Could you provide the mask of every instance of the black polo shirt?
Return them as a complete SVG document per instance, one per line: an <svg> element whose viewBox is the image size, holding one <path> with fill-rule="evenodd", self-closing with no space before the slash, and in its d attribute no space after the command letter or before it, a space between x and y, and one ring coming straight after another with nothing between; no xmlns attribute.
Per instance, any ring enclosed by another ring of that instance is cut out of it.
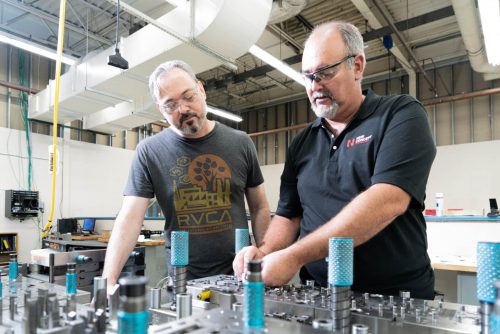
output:
<svg viewBox="0 0 500 334"><path fill-rule="evenodd" d="M359 110L349 125L336 138L323 124L323 118L318 118L294 138L288 149L286 162L281 179L280 198L276 214L289 218L301 217L301 237L308 235L333 217L356 196L374 184L381 183L393 184L405 190L411 197L409 209L369 241L354 249L354 291L392 294L404 289L412 291L415 297L433 298L434 278L427 252L426 225L422 213L424 206L425 188L436 150L431 134L426 113L422 105L411 96L378 96L370 90L363 92L366 97ZM306 270L322 286L327 285L327 263L323 260L306 264Z"/></svg>

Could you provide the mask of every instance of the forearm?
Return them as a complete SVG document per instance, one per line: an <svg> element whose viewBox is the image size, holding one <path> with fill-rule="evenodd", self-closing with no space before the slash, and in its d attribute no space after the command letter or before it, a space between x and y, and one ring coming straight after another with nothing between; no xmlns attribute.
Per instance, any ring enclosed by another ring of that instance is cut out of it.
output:
<svg viewBox="0 0 500 334"><path fill-rule="evenodd" d="M251 222L252 230L255 240L257 248L262 244L264 237L266 232L269 227L270 221L270 216L269 209L266 207L260 209L255 212L251 212Z"/></svg>
<svg viewBox="0 0 500 334"><path fill-rule="evenodd" d="M269 226L270 220L270 216L269 205L265 193L264 187L262 184L256 187L246 188L246 196L249 208L251 219L251 225L256 244L256 246L260 246L262 243L265 234Z"/></svg>
<svg viewBox="0 0 500 334"><path fill-rule="evenodd" d="M109 287L116 284L119 276L137 241L140 232L141 226L140 224L129 224L124 220L117 219L114 226L109 242L106 253L105 261L102 276L107 278Z"/></svg>
<svg viewBox="0 0 500 334"><path fill-rule="evenodd" d="M123 267L136 244L142 225L144 218L144 214L146 210L149 200L145 198L126 196L119 214L115 222L107 248L105 262L102 276L107 278L108 282L108 287L113 286L116 282L121 272Z"/></svg>
<svg viewBox="0 0 500 334"><path fill-rule="evenodd" d="M398 187L386 184L376 184L356 197L333 218L315 231L291 246L290 250L302 265L317 260L324 258L328 255L328 241L330 237L346 237L353 238L354 246L360 245L371 239L394 220L398 216L405 212L409 204L410 198L408 194Z"/></svg>
<svg viewBox="0 0 500 334"><path fill-rule="evenodd" d="M259 248L263 253L268 254L288 247L294 243L297 239L299 231L300 225L300 218L296 217L291 219L277 215L275 215L270 224L265 234L262 242Z"/></svg>

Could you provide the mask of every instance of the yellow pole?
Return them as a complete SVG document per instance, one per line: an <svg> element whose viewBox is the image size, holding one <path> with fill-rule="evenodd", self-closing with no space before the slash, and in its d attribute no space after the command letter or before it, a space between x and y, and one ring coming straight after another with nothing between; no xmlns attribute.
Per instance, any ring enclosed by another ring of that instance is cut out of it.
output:
<svg viewBox="0 0 500 334"><path fill-rule="evenodd" d="M54 107L53 118L53 164L51 201L50 212L48 220L42 231L42 238L47 237L50 232L51 225L53 220L54 213L57 173L57 149L58 127L58 118L59 100L60 82L62 59L64 36L65 14L66 0L60 0L60 10L58 35L57 54L56 66Z"/></svg>

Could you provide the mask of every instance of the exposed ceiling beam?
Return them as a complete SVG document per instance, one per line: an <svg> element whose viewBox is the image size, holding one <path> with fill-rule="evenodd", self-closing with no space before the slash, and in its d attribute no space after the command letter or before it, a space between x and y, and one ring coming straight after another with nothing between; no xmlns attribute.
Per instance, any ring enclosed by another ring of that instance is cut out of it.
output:
<svg viewBox="0 0 500 334"><path fill-rule="evenodd" d="M400 31L405 31L422 25L428 23L443 19L454 15L453 6L449 6L428 13L405 20L399 21L394 24L396 28ZM363 36L364 42L366 42L380 38L391 33L392 31L389 25L384 27L367 32Z"/></svg>
<svg viewBox="0 0 500 334"><path fill-rule="evenodd" d="M29 15L29 13L25 13L27 12L23 13L11 19L4 24L8 25L12 25L11 24L16 22L28 15Z"/></svg>
<svg viewBox="0 0 500 334"><path fill-rule="evenodd" d="M22 10L36 16L44 19L57 25L60 19L55 15L45 12L32 6L26 5L20 2L12 0L1 0L5 3L9 5ZM104 37L98 35L92 32L88 32L81 28L71 23L67 22L65 24L65 28L86 36L88 36L93 39L101 42L107 45L111 45L115 43L114 42Z"/></svg>
<svg viewBox="0 0 500 334"><path fill-rule="evenodd" d="M294 49L295 53L302 53L303 49L302 45L296 41L293 37L288 34L283 30L276 25L275 24L271 25L268 25L266 29L273 33L280 41L284 40L288 44Z"/></svg>
<svg viewBox="0 0 500 334"><path fill-rule="evenodd" d="M300 14L294 17L305 27L310 31L312 31L314 27L311 23Z"/></svg>
<svg viewBox="0 0 500 334"><path fill-rule="evenodd" d="M67 0L67 3L69 8L73 14L77 19L80 24L81 28L88 30L87 27L87 25L85 24L80 16L75 10L70 0Z"/></svg>
<svg viewBox="0 0 500 334"><path fill-rule="evenodd" d="M237 83L248 80L251 78L265 76L267 73L275 70L275 68L269 65L264 65L236 74L229 73L221 79L211 79L206 81L206 90L213 90L220 89L226 86L228 82ZM451 5L444 8L411 18L411 19L396 22L395 25L401 32L415 27L417 23L421 25L429 23L449 17L454 15ZM367 32L363 36L364 41L371 40L381 37L387 33L381 34L384 32L391 31L390 25L382 28ZM302 54L281 60L289 65L300 63L302 59Z"/></svg>

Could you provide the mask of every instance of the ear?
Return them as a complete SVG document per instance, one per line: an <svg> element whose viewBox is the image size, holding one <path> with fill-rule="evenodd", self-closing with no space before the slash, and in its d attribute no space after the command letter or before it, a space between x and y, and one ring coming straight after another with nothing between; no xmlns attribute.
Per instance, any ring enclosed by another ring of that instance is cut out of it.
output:
<svg viewBox="0 0 500 334"><path fill-rule="evenodd" d="M357 81L362 79L363 73L365 69L366 63L365 55L363 54L357 54L354 60L354 70L355 80Z"/></svg>
<svg viewBox="0 0 500 334"><path fill-rule="evenodd" d="M204 99L206 99L206 93L204 89L203 83L199 80L197 80L197 85L200 92Z"/></svg>

